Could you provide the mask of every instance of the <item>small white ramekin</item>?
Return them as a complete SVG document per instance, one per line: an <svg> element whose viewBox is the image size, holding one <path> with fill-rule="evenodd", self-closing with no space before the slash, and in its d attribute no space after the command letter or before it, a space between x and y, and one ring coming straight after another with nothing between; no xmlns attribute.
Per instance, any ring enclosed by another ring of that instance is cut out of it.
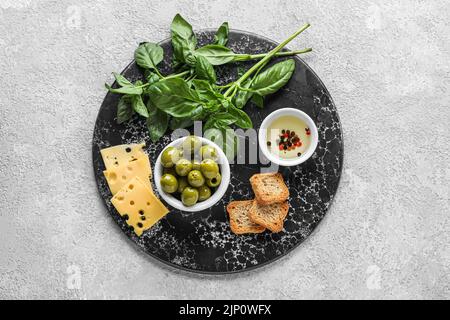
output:
<svg viewBox="0 0 450 320"><path fill-rule="evenodd" d="M258 140L260 149L266 158L272 162L282 166L296 166L308 160L313 154L318 144L318 131L314 122L305 112L292 108L284 108L275 111L268 115L263 121L260 127L258 135ZM267 146L267 130L273 121L282 116L289 116L298 118L306 123L310 130L311 134L311 141L307 150L300 157L291 159L283 159L271 153Z"/></svg>
<svg viewBox="0 0 450 320"><path fill-rule="evenodd" d="M162 151L159 155L156 161L154 171L154 179L157 190L163 199L171 206L182 211L189 212L195 212L204 210L209 208L216 204L224 195L230 183L230 166L227 157L217 144L203 137L197 137L202 140L202 145L209 145L215 148L218 153L218 158L217 162L220 167L220 171L222 178L221 182L219 186L209 199L198 203L192 206L186 206L179 200L170 194L163 192L160 181L163 174L163 168L161 161ZM165 147L163 151L168 147L180 147L185 137L175 140Z"/></svg>

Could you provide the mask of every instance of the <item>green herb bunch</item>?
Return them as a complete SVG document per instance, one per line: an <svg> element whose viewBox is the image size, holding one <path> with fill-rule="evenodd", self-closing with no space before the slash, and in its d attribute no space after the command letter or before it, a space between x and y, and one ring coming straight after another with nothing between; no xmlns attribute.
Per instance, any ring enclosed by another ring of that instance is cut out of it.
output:
<svg viewBox="0 0 450 320"><path fill-rule="evenodd" d="M133 83L120 74L113 73L119 88L104 84L111 93L122 94L117 111L117 122L122 123L129 120L136 113L146 118L149 134L152 141L157 141L163 136L169 127L173 130L191 126L195 120L204 121L203 128L225 130L235 126L245 129L253 128L253 124L247 113L242 110L250 99L259 107L263 107L264 97L277 91L289 81L295 69L294 59L288 59L275 64L268 68L264 68L274 56L289 56L309 52L311 48L298 51L279 52L284 46L309 27L309 23L305 25L268 53L252 55L235 53L227 47L229 28L227 22L223 23L215 34L213 43L197 48L197 39L190 24L177 14L171 23L171 38L173 49L173 66L176 73L164 76L158 69L158 64L163 60L164 50L157 44L145 42L139 45L135 52L135 61L144 71L145 81L137 81ZM235 81L222 86L217 85L217 77L214 67L232 62L254 60L260 60Z"/></svg>

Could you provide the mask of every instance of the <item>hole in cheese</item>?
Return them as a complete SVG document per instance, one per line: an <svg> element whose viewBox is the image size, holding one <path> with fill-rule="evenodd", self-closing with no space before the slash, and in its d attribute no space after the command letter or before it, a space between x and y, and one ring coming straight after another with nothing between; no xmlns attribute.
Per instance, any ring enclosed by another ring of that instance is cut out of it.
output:
<svg viewBox="0 0 450 320"><path fill-rule="evenodd" d="M118 196L117 199L119 201L123 201L124 199L124 197L122 196Z"/></svg>
<svg viewBox="0 0 450 320"><path fill-rule="evenodd" d="M122 178L124 180L128 179L127 178L127 176L123 175ZM131 189L132 189L132 188L131 187Z"/></svg>
<svg viewBox="0 0 450 320"><path fill-rule="evenodd" d="M130 215L127 214L123 215L123 218L126 220L130 219L129 218L129 216Z"/></svg>
<svg viewBox="0 0 450 320"><path fill-rule="evenodd" d="M129 166L127 168L128 171L133 171L133 168Z"/></svg>
<svg viewBox="0 0 450 320"><path fill-rule="evenodd" d="M134 185L132 184L131 185L130 183L129 188L131 191L134 187Z"/></svg>
<svg viewBox="0 0 450 320"><path fill-rule="evenodd" d="M117 178L117 176L114 172L109 174L109 178L111 182L115 182Z"/></svg>
<svg viewBox="0 0 450 320"><path fill-rule="evenodd" d="M126 150L127 153L131 152L131 148L129 147L127 147Z"/></svg>
<svg viewBox="0 0 450 320"><path fill-rule="evenodd" d="M143 235L144 231L149 229L165 216L169 211L156 197L140 177L135 177L123 186L121 190L112 198L111 202L122 217L126 214L129 216L129 220L121 220L130 226L128 230L132 231L131 225L134 229L134 233L138 236ZM116 173L121 183L122 181L120 178L123 173ZM137 168L130 164L129 165L133 167L133 173L137 172ZM118 200L119 196L123 197L123 201ZM130 191L130 185L133 185L133 189ZM122 168L126 171L127 165ZM127 173L126 175L130 177L131 175Z"/></svg>

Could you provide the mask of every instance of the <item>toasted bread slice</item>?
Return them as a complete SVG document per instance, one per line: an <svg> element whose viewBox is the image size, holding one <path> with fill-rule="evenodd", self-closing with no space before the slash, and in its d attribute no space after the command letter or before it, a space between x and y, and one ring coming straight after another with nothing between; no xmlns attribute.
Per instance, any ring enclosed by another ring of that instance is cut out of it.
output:
<svg viewBox="0 0 450 320"><path fill-rule="evenodd" d="M266 205L283 202L287 200L289 196L289 191L287 187L281 174L279 173L264 173L262 174L255 174L250 178L250 182L254 191L256 200L261 204Z"/></svg>
<svg viewBox="0 0 450 320"><path fill-rule="evenodd" d="M229 215L230 219L230 226L233 233L238 234L257 233L261 233L266 229L261 226L250 221L249 216L249 211L253 204L254 200L245 200L243 201L234 201L230 202L227 206L227 211Z"/></svg>
<svg viewBox="0 0 450 320"><path fill-rule="evenodd" d="M255 200L249 212L249 217L251 221L266 228L275 233L279 232L283 230L284 220L286 217L288 212L289 206L288 202L286 201L282 203L277 203L266 205L262 205Z"/></svg>

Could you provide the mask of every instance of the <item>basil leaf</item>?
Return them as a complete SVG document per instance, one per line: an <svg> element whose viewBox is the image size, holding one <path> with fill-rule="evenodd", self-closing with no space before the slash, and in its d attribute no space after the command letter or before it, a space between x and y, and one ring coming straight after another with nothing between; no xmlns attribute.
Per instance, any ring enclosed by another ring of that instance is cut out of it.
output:
<svg viewBox="0 0 450 320"><path fill-rule="evenodd" d="M193 85L198 92L200 91L203 92L215 92L213 86L207 81L198 79L194 79L192 82Z"/></svg>
<svg viewBox="0 0 450 320"><path fill-rule="evenodd" d="M206 101L211 102L214 100L222 100L225 98L224 97L220 92L216 90L215 86L206 80L194 79L192 83L195 89L199 95L201 99L208 100Z"/></svg>
<svg viewBox="0 0 450 320"><path fill-rule="evenodd" d="M189 118L172 118L170 121L170 129L173 130L180 128L182 129L185 128L189 127L193 125L193 120Z"/></svg>
<svg viewBox="0 0 450 320"><path fill-rule="evenodd" d="M214 68L210 62L204 57L202 56L198 56L196 60L195 71L198 78L207 80L212 83L215 83L217 80L216 74Z"/></svg>
<svg viewBox="0 0 450 320"><path fill-rule="evenodd" d="M253 127L252 121L250 118L247 114L247 113L239 109L232 105L227 108L228 113L233 116L236 120L235 125L236 125L244 129L254 128Z"/></svg>
<svg viewBox="0 0 450 320"><path fill-rule="evenodd" d="M147 119L147 127L149 134L150 138L153 142L157 142L166 132L169 124L169 118L170 116L166 113L155 107L150 103L148 103L147 106L149 112L149 116Z"/></svg>
<svg viewBox="0 0 450 320"><path fill-rule="evenodd" d="M220 112L222 113L218 113L214 114L214 117L210 117L206 122L204 126L204 130L213 129L211 128L221 129L225 129L236 122L237 120L234 116L226 112Z"/></svg>
<svg viewBox="0 0 450 320"><path fill-rule="evenodd" d="M253 94L252 99L251 97L251 102L253 102L256 106L260 108L264 108L264 97L258 94Z"/></svg>
<svg viewBox="0 0 450 320"><path fill-rule="evenodd" d="M138 95L142 94L143 90L139 87L129 86L118 88L112 88L110 85L106 84L105 83L105 87L112 93L126 94L133 95Z"/></svg>
<svg viewBox="0 0 450 320"><path fill-rule="evenodd" d="M131 103L132 96L127 96L125 95L120 98L117 109L117 123L120 124L129 120L130 120L134 112L132 108Z"/></svg>
<svg viewBox="0 0 450 320"><path fill-rule="evenodd" d="M214 44L223 45L221 46L226 46L226 45L228 41L228 37L229 29L228 22L224 22L219 28L216 33L214 37Z"/></svg>
<svg viewBox="0 0 450 320"><path fill-rule="evenodd" d="M171 29L172 43L174 54L177 62L186 62L186 58L190 52L194 51L197 44L197 40L193 32L192 27L187 21L182 18L180 14L177 14L174 18L171 25Z"/></svg>
<svg viewBox="0 0 450 320"><path fill-rule="evenodd" d="M232 50L226 47L219 45L207 45L200 48L195 51L195 56L202 56L206 58L212 65L220 65L225 64L233 60L235 55Z"/></svg>
<svg viewBox="0 0 450 320"><path fill-rule="evenodd" d="M236 107L240 109L244 107L247 103L250 98L252 97L253 93L249 91L241 90L239 90L234 100L234 103ZM249 80L245 82L242 86L244 88L249 88L252 82L252 81L250 78Z"/></svg>
<svg viewBox="0 0 450 320"><path fill-rule="evenodd" d="M190 116L192 120L202 120L204 115L204 109L202 105L199 105L192 111Z"/></svg>
<svg viewBox="0 0 450 320"><path fill-rule="evenodd" d="M201 101L197 93L189 87L187 83L182 78L170 78L172 79L161 80L153 84L148 90L151 102L158 108L164 111L174 117L185 118L190 116L192 112L198 108L201 104Z"/></svg>
<svg viewBox="0 0 450 320"><path fill-rule="evenodd" d="M153 117L157 112L159 109L156 108L152 103L150 99L148 99L147 102L146 106L148 114L149 117Z"/></svg>
<svg viewBox="0 0 450 320"><path fill-rule="evenodd" d="M273 93L277 91L287 83L291 77L295 69L295 62L292 58L278 63L265 70L255 77L250 87L254 93L264 96Z"/></svg>
<svg viewBox="0 0 450 320"><path fill-rule="evenodd" d="M127 86L133 86L133 84L127 79L122 75L117 73L113 72L113 74L117 83L122 87Z"/></svg>
<svg viewBox="0 0 450 320"><path fill-rule="evenodd" d="M139 95L135 95L137 96L133 96L132 103L133 110L137 113L147 118L149 116L147 108L144 103L141 96Z"/></svg>
<svg viewBox="0 0 450 320"><path fill-rule="evenodd" d="M158 81L159 81L159 76L155 73L149 70L145 70L145 77L147 81L147 83L151 85L152 84Z"/></svg>
<svg viewBox="0 0 450 320"><path fill-rule="evenodd" d="M214 128L211 130L205 130L204 134L206 138L216 143L225 153L225 154L230 162L236 155L239 149L239 138L230 127L224 127L220 129Z"/></svg>
<svg viewBox="0 0 450 320"><path fill-rule="evenodd" d="M236 134L234 130L226 130L232 128L223 128L223 146L222 150L224 151L226 155L229 160L233 159L237 154L239 149L240 143L239 137Z"/></svg>
<svg viewBox="0 0 450 320"><path fill-rule="evenodd" d="M195 56L193 51L189 50L190 51L186 51L185 55L185 59L184 59L186 64L191 67L195 67L197 59L197 57Z"/></svg>
<svg viewBox="0 0 450 320"><path fill-rule="evenodd" d="M158 65L163 59L164 53L162 47L156 44L152 43L142 43L135 51L135 59L137 64L141 67L145 69L149 69L156 70Z"/></svg>
<svg viewBox="0 0 450 320"><path fill-rule="evenodd" d="M210 114L217 112L221 109L222 109L222 107L221 103L217 100L211 100L213 101L209 101L204 107L205 114L209 115Z"/></svg>
<svg viewBox="0 0 450 320"><path fill-rule="evenodd" d="M163 92L169 95L171 95L183 97L189 100L196 101L198 102L199 100L198 94L194 90L190 89L185 80L181 78L171 78L169 79L164 79L154 84L153 84L151 92L157 95Z"/></svg>

